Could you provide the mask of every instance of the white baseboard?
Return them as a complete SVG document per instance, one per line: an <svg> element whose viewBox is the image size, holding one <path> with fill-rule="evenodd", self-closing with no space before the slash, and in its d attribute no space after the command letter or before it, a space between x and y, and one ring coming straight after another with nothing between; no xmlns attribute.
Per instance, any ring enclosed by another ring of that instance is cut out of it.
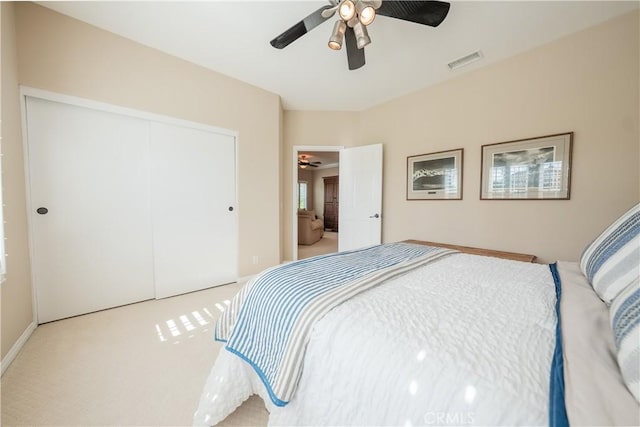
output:
<svg viewBox="0 0 640 427"><path fill-rule="evenodd" d="M1 362L1 375L3 375L8 367L13 361L19 352L25 344L31 335L35 330L37 326L36 322L32 322L25 330L19 338L14 344L6 355Z"/></svg>
<svg viewBox="0 0 640 427"><path fill-rule="evenodd" d="M256 274L252 275L237 278L237 283L245 283L254 278L258 275Z"/></svg>

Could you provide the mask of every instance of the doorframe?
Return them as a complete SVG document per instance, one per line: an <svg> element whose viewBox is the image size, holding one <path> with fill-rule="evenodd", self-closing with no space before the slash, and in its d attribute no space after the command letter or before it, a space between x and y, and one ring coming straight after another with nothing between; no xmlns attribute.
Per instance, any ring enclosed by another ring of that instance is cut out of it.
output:
<svg viewBox="0 0 640 427"><path fill-rule="evenodd" d="M294 261L298 259L298 238L297 215L298 181L298 157L300 152L308 151L325 152L338 152L340 157L340 153L344 148L344 146L318 146L294 145L292 151L291 165L292 169L292 182L291 180L292 207L290 219L292 227L292 260Z"/></svg>
<svg viewBox="0 0 640 427"><path fill-rule="evenodd" d="M239 213L240 209L239 198L238 172L239 132L211 125L126 107L118 105L41 89L23 85L19 85L20 99L23 158L25 185L25 194L27 214L27 227L29 247L29 253L32 305L32 310L34 329L39 325L37 293L37 278L33 267L35 257L34 246L33 222L31 213L33 208L31 197L31 173L29 151L27 117L27 97L37 98L49 101L111 113L123 115L136 118L211 132L233 137L235 142L234 156L235 168L235 230L237 245L237 270L239 266L240 237L239 232ZM236 278L240 274L236 270Z"/></svg>

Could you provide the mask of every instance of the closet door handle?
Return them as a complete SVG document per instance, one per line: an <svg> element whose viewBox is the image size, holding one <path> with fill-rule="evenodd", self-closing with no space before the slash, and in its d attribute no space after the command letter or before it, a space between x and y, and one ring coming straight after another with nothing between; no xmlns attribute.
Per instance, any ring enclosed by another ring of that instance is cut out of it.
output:
<svg viewBox="0 0 640 427"><path fill-rule="evenodd" d="M233 206L229 206L228 209L231 213L234 209L234 207Z"/></svg>
<svg viewBox="0 0 640 427"><path fill-rule="evenodd" d="M377 213L375 214L374 215L369 217L370 218L378 218L381 216Z"/></svg>
<svg viewBox="0 0 640 427"><path fill-rule="evenodd" d="M48 213L48 209L45 207L40 207L36 209L36 212L41 215L46 215Z"/></svg>

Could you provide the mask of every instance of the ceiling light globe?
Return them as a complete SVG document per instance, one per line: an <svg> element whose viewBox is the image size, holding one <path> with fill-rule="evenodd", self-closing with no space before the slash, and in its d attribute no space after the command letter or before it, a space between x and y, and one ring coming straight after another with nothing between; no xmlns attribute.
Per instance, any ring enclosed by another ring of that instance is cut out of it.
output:
<svg viewBox="0 0 640 427"><path fill-rule="evenodd" d="M375 8L362 1L359 1L356 6L357 11L359 20L363 25L367 26L371 24L375 19L376 15Z"/></svg>
<svg viewBox="0 0 640 427"><path fill-rule="evenodd" d="M356 13L355 5L352 0L344 0L339 4L338 12L343 21L348 21L354 17Z"/></svg>
<svg viewBox="0 0 640 427"><path fill-rule="evenodd" d="M363 10L363 13L359 14L359 19L362 24L366 26L370 25L374 20L376 15L375 11L372 7L368 7Z"/></svg>

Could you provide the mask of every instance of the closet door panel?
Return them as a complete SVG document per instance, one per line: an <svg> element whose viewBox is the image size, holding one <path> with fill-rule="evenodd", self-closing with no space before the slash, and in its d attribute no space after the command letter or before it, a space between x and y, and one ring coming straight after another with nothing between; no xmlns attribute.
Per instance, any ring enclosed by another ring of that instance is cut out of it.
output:
<svg viewBox="0 0 640 427"><path fill-rule="evenodd" d="M235 137L202 130L154 122L150 124L151 170L151 195L156 298L161 298L237 281L237 244L235 162Z"/></svg>
<svg viewBox="0 0 640 427"><path fill-rule="evenodd" d="M36 288L38 319L40 323L148 299L154 298L149 186L148 141L148 124L140 119L34 98L26 98L30 190L33 269Z"/></svg>

